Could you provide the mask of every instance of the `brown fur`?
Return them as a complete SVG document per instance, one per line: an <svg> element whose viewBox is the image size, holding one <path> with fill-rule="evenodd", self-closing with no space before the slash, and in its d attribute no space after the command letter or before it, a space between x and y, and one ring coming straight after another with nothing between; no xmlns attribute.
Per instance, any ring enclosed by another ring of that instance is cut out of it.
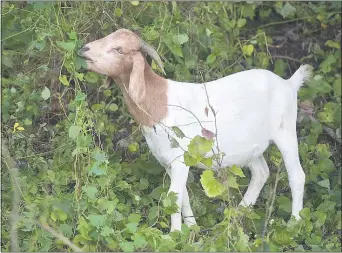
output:
<svg viewBox="0 0 342 253"><path fill-rule="evenodd" d="M167 102L167 80L154 73L139 50L140 48L140 40L138 36L129 30L121 29L101 39L86 44L84 48L88 48L80 54L87 59L87 65L89 70L112 77L119 86L123 93L124 99L129 111L138 123L147 126L152 126L167 116L168 112Z"/></svg>
<svg viewBox="0 0 342 253"><path fill-rule="evenodd" d="M125 101L129 111L137 122L138 123L147 126L151 127L158 122L167 116L168 112L167 103L168 103L167 98L167 80L154 73L146 61L144 59L145 65L143 74L145 85L145 95L140 101L137 105L127 91L129 89L126 84L128 84L131 86L130 80L126 78L125 80L118 80L117 78L113 78L122 90Z"/></svg>

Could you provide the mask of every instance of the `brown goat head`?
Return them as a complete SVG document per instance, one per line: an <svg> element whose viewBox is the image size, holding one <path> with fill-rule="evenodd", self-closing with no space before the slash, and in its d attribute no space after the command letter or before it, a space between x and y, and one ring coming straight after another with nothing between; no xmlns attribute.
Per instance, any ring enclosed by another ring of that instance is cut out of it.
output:
<svg viewBox="0 0 342 253"><path fill-rule="evenodd" d="M164 71L162 63L156 51L133 32L125 29L120 29L105 37L89 43L79 50L78 54L82 57L86 59L88 70L111 77L119 86L122 91L128 109L137 122L147 126L151 126L162 119L165 118L168 112L167 103L167 91L168 89L167 80L154 73L144 58L144 54L148 54L159 66Z"/></svg>
<svg viewBox="0 0 342 253"><path fill-rule="evenodd" d="M136 104L138 104L145 98L145 76L144 78L145 60L142 53L146 53L154 59L163 71L162 63L156 51L149 45L131 31L126 29L120 29L105 37L89 43L79 50L78 54L86 59L88 70L112 77L129 95Z"/></svg>

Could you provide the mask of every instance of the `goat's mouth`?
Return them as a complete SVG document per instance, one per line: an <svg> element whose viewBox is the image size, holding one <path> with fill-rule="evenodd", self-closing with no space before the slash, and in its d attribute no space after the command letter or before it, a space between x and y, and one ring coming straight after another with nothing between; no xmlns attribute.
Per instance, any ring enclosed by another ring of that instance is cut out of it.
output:
<svg viewBox="0 0 342 253"><path fill-rule="evenodd" d="M78 56L82 58L88 63L93 63L97 61L92 60L90 57L85 55L82 49L78 51L77 54Z"/></svg>
<svg viewBox="0 0 342 253"><path fill-rule="evenodd" d="M84 59L87 63L94 63L97 62L91 59L91 58L84 55L79 55L80 57Z"/></svg>
<svg viewBox="0 0 342 253"><path fill-rule="evenodd" d="M84 58L87 63L94 63L97 62L89 58L84 57L86 58Z"/></svg>

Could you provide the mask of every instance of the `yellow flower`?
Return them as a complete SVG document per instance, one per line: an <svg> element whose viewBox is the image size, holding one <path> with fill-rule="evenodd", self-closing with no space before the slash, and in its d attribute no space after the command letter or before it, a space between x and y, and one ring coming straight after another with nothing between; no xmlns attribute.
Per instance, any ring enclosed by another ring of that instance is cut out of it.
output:
<svg viewBox="0 0 342 253"><path fill-rule="evenodd" d="M13 127L13 133L15 133L18 129L18 131L22 131L25 130L24 127L20 126L21 125L17 122L16 122Z"/></svg>

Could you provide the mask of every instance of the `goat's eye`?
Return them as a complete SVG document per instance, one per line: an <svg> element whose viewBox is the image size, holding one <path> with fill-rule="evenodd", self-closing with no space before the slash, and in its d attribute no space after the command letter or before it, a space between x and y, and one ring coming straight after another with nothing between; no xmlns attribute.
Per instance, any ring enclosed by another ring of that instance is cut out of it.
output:
<svg viewBox="0 0 342 253"><path fill-rule="evenodd" d="M121 54L123 54L123 52L122 48L116 48L117 52Z"/></svg>

